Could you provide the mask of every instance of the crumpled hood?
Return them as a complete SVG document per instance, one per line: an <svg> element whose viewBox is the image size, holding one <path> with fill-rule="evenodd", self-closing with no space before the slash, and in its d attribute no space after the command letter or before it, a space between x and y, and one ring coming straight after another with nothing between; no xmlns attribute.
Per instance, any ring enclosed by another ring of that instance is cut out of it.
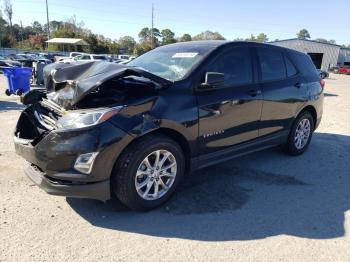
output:
<svg viewBox="0 0 350 262"><path fill-rule="evenodd" d="M48 91L57 93L61 92L58 89L63 84L69 84L69 87L64 87L61 93L65 93L64 97L70 100L68 105L72 106L76 104L83 99L83 98L102 84L109 80L117 78L122 78L128 76L135 76L147 78L160 85L160 86L169 85L171 82L141 69L119 64L101 61L95 61L91 62L75 62L71 64L69 63L58 63L47 65L44 69L44 73L45 85ZM55 95L50 96L54 97Z"/></svg>

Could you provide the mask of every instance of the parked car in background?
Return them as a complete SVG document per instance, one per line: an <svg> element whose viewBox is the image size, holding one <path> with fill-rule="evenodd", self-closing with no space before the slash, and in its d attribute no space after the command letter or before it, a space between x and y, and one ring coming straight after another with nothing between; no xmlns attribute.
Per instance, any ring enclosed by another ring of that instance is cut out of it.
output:
<svg viewBox="0 0 350 262"><path fill-rule="evenodd" d="M136 58L135 56L127 55L118 55L117 58L121 61L118 63L125 64L126 64Z"/></svg>
<svg viewBox="0 0 350 262"><path fill-rule="evenodd" d="M42 62L46 64L52 63L51 62L51 60L44 57L40 55L36 54L11 54L6 57L10 60L21 62L24 66L28 67L32 67L32 63L35 62Z"/></svg>
<svg viewBox="0 0 350 262"><path fill-rule="evenodd" d="M319 69L316 70L319 72L321 78L324 79L329 77L329 73L323 70Z"/></svg>
<svg viewBox="0 0 350 262"><path fill-rule="evenodd" d="M331 67L330 67L328 71L333 73L337 74L339 69L339 66L333 66Z"/></svg>
<svg viewBox="0 0 350 262"><path fill-rule="evenodd" d="M10 54L6 56L6 59L18 61L25 60L29 59L25 56L23 56L16 54Z"/></svg>
<svg viewBox="0 0 350 262"><path fill-rule="evenodd" d="M27 93L32 103L21 113L14 134L15 151L28 161L25 172L35 183L50 194L95 199L106 201L115 196L127 207L138 210L147 210L159 206L170 198L187 172L206 167L241 155L276 146L282 146L283 150L292 156L303 154L309 146L313 133L320 123L322 116L324 83L309 56L303 53L271 45L247 42L207 41L195 41L168 45L157 48L131 61L127 66L113 63L94 62L65 64L50 64L45 69L45 77L49 94Z"/></svg>
<svg viewBox="0 0 350 262"><path fill-rule="evenodd" d="M137 57L131 56L130 56L128 60L122 60L118 63L121 64L127 64L135 59Z"/></svg>
<svg viewBox="0 0 350 262"><path fill-rule="evenodd" d="M60 62L66 63L69 62L75 62L82 61L80 62L93 61L108 61L108 59L107 57L103 55L87 54L82 54L84 55L80 55L73 57L75 58L70 58L61 60Z"/></svg>
<svg viewBox="0 0 350 262"><path fill-rule="evenodd" d="M130 58L130 56L128 55L118 55L117 58L121 60L129 60Z"/></svg>
<svg viewBox="0 0 350 262"><path fill-rule="evenodd" d="M49 53L41 52L37 54L37 55L45 58L51 60L51 62L55 62L55 57L58 56L62 57L62 54L60 53Z"/></svg>
<svg viewBox="0 0 350 262"><path fill-rule="evenodd" d="M338 73L340 74L343 74L350 75L350 66L342 66L338 69Z"/></svg>
<svg viewBox="0 0 350 262"><path fill-rule="evenodd" d="M6 57L6 58L11 60L20 62L23 66L28 67L32 67L32 64L34 60L30 57L25 54L11 54Z"/></svg>
<svg viewBox="0 0 350 262"><path fill-rule="evenodd" d="M22 65L22 63L14 60L8 59L2 56L0 56L0 68L1 66L8 67L21 67Z"/></svg>
<svg viewBox="0 0 350 262"><path fill-rule="evenodd" d="M36 54L32 56L32 58L35 62L39 62L43 63L48 64L52 63L52 60L45 57L45 56L38 54Z"/></svg>
<svg viewBox="0 0 350 262"><path fill-rule="evenodd" d="M124 61L121 60L116 58L112 58L112 60L110 57L109 61L113 63L118 63L118 64Z"/></svg>
<svg viewBox="0 0 350 262"><path fill-rule="evenodd" d="M55 62L62 62L64 60L72 59L77 56L82 55L86 54L85 53L79 52L71 52L70 51L69 56L55 56Z"/></svg>

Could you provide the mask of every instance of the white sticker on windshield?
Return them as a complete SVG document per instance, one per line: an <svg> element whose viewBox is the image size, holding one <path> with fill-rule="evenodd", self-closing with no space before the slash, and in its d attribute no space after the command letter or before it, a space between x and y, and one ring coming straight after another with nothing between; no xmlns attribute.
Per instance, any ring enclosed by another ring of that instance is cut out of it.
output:
<svg viewBox="0 0 350 262"><path fill-rule="evenodd" d="M171 57L174 58L193 58L197 56L199 54L195 52L184 52L182 53L176 53Z"/></svg>

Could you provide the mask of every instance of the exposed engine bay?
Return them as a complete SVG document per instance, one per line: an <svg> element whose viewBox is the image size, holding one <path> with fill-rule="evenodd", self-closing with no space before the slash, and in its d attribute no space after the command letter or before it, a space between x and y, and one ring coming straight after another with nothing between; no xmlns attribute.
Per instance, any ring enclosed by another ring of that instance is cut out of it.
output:
<svg viewBox="0 0 350 262"><path fill-rule="evenodd" d="M18 122L15 136L20 139L28 139L33 143L46 133L64 126L70 127L66 122L73 126L78 116L83 116L86 118L81 126L87 122L96 120L101 116L100 111L103 113L113 110L117 110L142 98L156 95L157 90L165 86L168 81L153 75L145 71L121 65L104 62L91 62L79 64L54 64L46 66L44 73L46 91L42 90L33 90L26 94L23 99L23 103L28 106L24 111Z"/></svg>

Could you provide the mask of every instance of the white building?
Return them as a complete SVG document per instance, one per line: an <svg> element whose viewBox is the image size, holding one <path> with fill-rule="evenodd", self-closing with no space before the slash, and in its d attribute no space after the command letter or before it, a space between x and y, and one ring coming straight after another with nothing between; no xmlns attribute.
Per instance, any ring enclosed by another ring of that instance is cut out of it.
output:
<svg viewBox="0 0 350 262"><path fill-rule="evenodd" d="M311 58L318 69L328 70L330 67L340 65L350 65L350 48L344 48L339 45L319 42L311 40L301 39L294 39L280 40L278 41L270 42L270 44L288 48L292 49L308 54Z"/></svg>

